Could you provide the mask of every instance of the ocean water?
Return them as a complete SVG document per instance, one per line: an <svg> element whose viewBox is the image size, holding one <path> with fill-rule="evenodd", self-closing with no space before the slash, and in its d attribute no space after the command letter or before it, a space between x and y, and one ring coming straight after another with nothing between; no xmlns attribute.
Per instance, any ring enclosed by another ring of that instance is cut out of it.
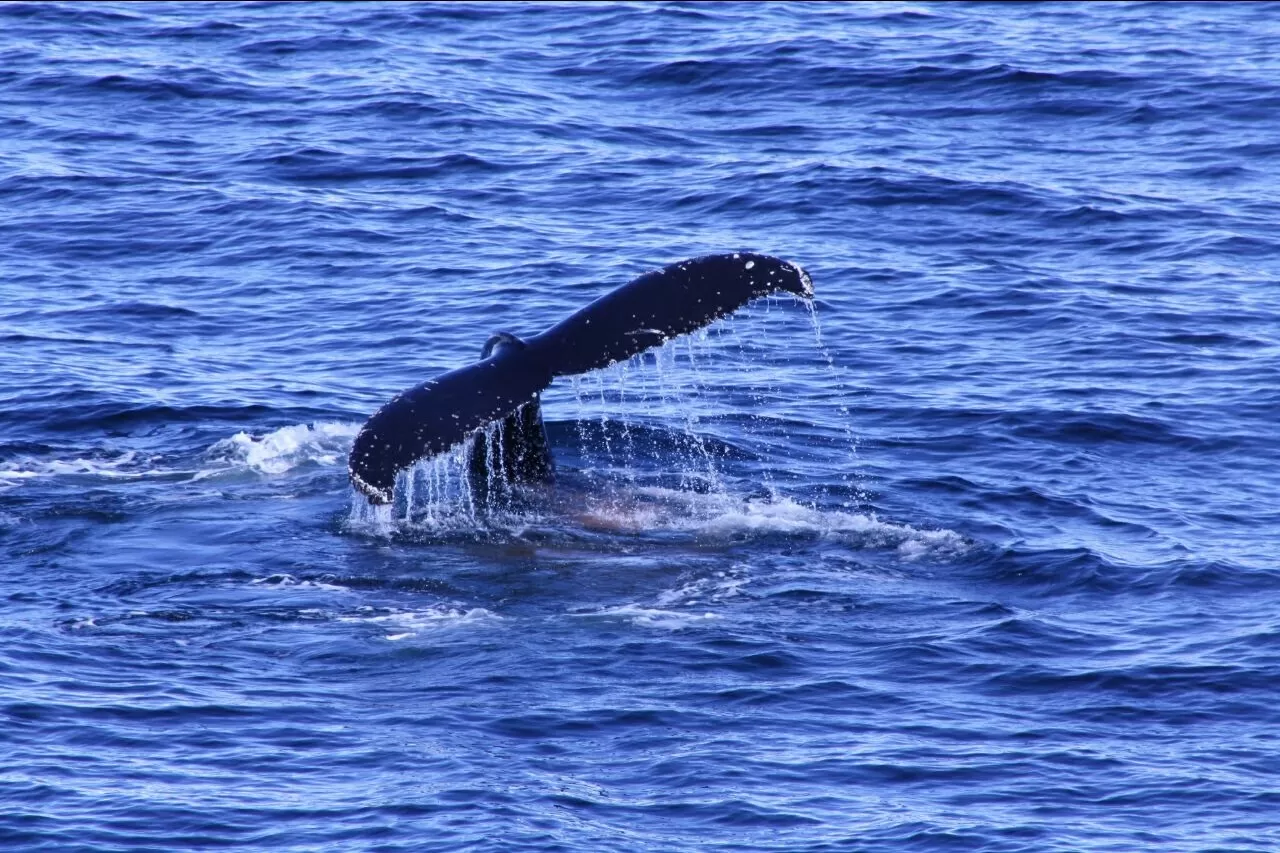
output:
<svg viewBox="0 0 1280 853"><path fill-rule="evenodd" d="M1280 849L1280 16L1274 4L20 4L0 8L0 848L17 851L1262 851ZM816 303L772 298L644 358L552 386L543 403L560 478L537 502L505 512L476 511L449 457L421 464L391 513L371 512L348 487L344 457L363 419L398 391L474 359L491 331L535 334L638 273L690 256L739 249L777 254L810 270Z"/></svg>

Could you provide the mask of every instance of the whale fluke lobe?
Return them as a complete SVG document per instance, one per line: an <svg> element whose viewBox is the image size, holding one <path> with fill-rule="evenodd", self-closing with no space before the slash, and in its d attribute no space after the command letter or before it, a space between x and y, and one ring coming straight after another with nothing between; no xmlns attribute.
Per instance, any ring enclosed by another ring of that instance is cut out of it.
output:
<svg viewBox="0 0 1280 853"><path fill-rule="evenodd" d="M645 274L598 299L529 342L529 350L548 354L547 361L556 376L575 375L622 361L677 336L698 329L732 313L755 298L783 289L805 299L814 295L810 278L800 267L770 256L742 253L707 256L678 263Z"/></svg>
<svg viewBox="0 0 1280 853"><path fill-rule="evenodd" d="M555 377L588 372L628 358L725 317L755 298L783 290L807 299L814 295L810 276L798 266L767 255L738 253L692 258L643 275L591 303L527 343L508 333L495 334L485 345L480 362L437 376L397 396L378 410L357 434L349 459L350 482L374 504L391 503L397 473L418 461L449 449L492 421L506 419L501 428L503 457L528 463L511 466L503 475L511 479L550 479L551 464L541 423L539 395ZM472 452L470 465L473 482L481 475L487 451Z"/></svg>

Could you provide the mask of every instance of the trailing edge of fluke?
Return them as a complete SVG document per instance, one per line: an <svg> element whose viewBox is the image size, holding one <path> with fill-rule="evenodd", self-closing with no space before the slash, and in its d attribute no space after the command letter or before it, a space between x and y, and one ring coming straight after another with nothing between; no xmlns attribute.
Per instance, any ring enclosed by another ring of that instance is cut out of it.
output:
<svg viewBox="0 0 1280 853"><path fill-rule="evenodd" d="M398 395L372 415L356 436L349 458L350 482L374 504L391 503L396 474L418 461L450 449L490 422L509 416L548 386L555 377L584 373L621 361L727 316L753 299L783 290L809 300L813 295L812 279L801 267L771 256L748 253L727 253L686 260L643 275L597 299L542 334L525 341L507 335L512 344L496 348L490 356L469 366L446 372Z"/></svg>

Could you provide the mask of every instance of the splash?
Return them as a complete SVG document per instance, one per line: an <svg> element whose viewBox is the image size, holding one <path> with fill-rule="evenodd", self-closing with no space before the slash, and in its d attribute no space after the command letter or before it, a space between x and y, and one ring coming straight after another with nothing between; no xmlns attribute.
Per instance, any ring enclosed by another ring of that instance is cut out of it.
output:
<svg viewBox="0 0 1280 853"><path fill-rule="evenodd" d="M838 366L834 356L823 340L821 322L817 308L816 300L807 300L805 306L814 337L814 346L825 362L825 370L829 385L835 389L839 401L837 405L840 427L851 456L856 456L858 447L858 437L854 427L852 414L846 402L851 396L846 378L846 372ZM865 493L853 481L848 471L842 473L842 479L861 497L865 500Z"/></svg>
<svg viewBox="0 0 1280 853"><path fill-rule="evenodd" d="M710 332L704 329L667 343L648 353L571 380L582 472L603 482L609 480L636 483L640 456L639 438L631 423L664 423L675 419L677 440L670 449L677 451L668 463L681 478L683 488L722 489L720 470L700 427L708 413L701 410L706 405L707 387L696 364L698 348L707 348Z"/></svg>
<svg viewBox="0 0 1280 853"><path fill-rule="evenodd" d="M207 458L223 464L196 474L197 479L225 472L229 469L249 470L259 474L275 475L287 473L297 468L308 465L330 466L343 464L353 438L359 430L359 424L325 422L312 425L286 426L260 436L253 435L243 431L215 443L206 453Z"/></svg>
<svg viewBox="0 0 1280 853"><path fill-rule="evenodd" d="M19 457L0 463L0 490L10 489L34 480L57 477L82 477L112 480L138 480L152 478L167 478L173 481L190 480L196 481L237 472L250 472L262 475L279 475L307 466L343 466L352 439L359 429L359 424L329 422L310 425L291 425L258 436L242 431L211 445L196 463L162 454L143 454L133 450L87 449L69 451L64 458Z"/></svg>
<svg viewBox="0 0 1280 853"><path fill-rule="evenodd" d="M362 498L353 498L347 529L379 536L519 535L531 527L577 527L576 533L638 535L678 532L702 539L776 535L843 535L869 542L894 541L912 552L911 534L880 522L859 523L854 513L836 517L817 509L805 509L778 484L796 482L795 472L787 472L788 452L807 468L815 464L815 454L837 454L838 460L816 462L824 471L847 470L857 447L847 407L840 403L841 440L830 442L830 428L797 421L782 386L807 362L780 361L779 350L767 343L779 337L794 337L794 330L777 328L789 317L800 318L763 300L727 319L625 361L568 380L544 393L543 409L552 428L564 425L550 415L571 412L569 448L562 430L557 443L558 474L555 490L533 488L507 499L498 422L482 429L489 482L477 483L467 468L476 443L474 436L448 452L415 464L398 475L391 507L372 508ZM810 305L807 314L826 374L822 386L833 387L834 358L823 342L817 318ZM821 442L805 441L810 431L827 433ZM771 329L768 338L750 333L762 324ZM768 459L768 463L735 465L736 460ZM939 544L920 548L921 553L937 552ZM763 492L770 501L747 501ZM796 428L806 431L803 439L790 432ZM742 398L756 401L743 407Z"/></svg>
<svg viewBox="0 0 1280 853"><path fill-rule="evenodd" d="M342 526L349 532L385 539L391 537L398 529L393 517L393 507L389 505L371 505L365 497L353 488L350 491L350 504L347 518Z"/></svg>
<svg viewBox="0 0 1280 853"><path fill-rule="evenodd" d="M386 539L397 534L443 536L460 536L469 538L515 525L525 525L537 518L537 512L528 504L496 487L504 475L500 459L490 459L488 492L499 496L485 503L477 493L468 468L475 441L473 437L448 452L416 463L397 475L393 504L371 505L363 495L352 489L350 509L345 524L347 530ZM502 442L493 440L502 425L495 423L487 426L488 448Z"/></svg>

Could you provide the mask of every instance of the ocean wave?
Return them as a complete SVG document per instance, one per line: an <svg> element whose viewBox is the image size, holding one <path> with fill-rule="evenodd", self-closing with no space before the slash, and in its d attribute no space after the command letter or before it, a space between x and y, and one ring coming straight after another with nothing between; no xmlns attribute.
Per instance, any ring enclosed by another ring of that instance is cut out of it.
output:
<svg viewBox="0 0 1280 853"><path fill-rule="evenodd" d="M131 300L52 312L46 316L68 316L101 315L112 320L126 319L161 320L172 318L200 317L199 312L186 307L136 300Z"/></svg>
<svg viewBox="0 0 1280 853"><path fill-rule="evenodd" d="M1277 177L1280 52L1268 4L295 4L1 4L0 309L0 597L12 809L0 833L29 850L123 847L412 848L428 837L451 849L823 849L860 844L898 849L1267 849L1274 805L1278 479ZM483 512L443 479L418 478L383 509L353 498L365 530L344 524L345 456L360 419L396 391L473 357L491 331L536 334L651 264L750 246L805 262L818 289L819 344L803 310L762 301L673 370L651 359L612 384L557 382L544 399L559 480L508 511Z"/></svg>
<svg viewBox="0 0 1280 853"><path fill-rule="evenodd" d="M253 422L268 417L279 417L282 410L261 404L195 405L170 405L138 402L134 399L118 399L115 394L65 382L57 391L34 391L28 395L21 408L0 411L0 419L23 423L42 422L47 429L60 433L83 431L91 433L133 431L151 427L170 427L180 424L206 424L212 422ZM307 416L308 410L294 410L295 414Z"/></svg>
<svg viewBox="0 0 1280 853"><path fill-rule="evenodd" d="M398 537L426 542L451 540L618 541L632 540L690 542L728 546L774 539L824 541L859 550L893 551L902 560L947 559L963 554L972 546L966 538L950 530L921 528L881 519L877 515L809 505L789 497L748 498L718 489L707 491L640 485L597 485L598 491L547 493L526 502L492 510L480 509L469 499L464 475L459 471L437 475L427 504L402 506L395 510L389 506L372 507L354 491L346 526L349 531L379 537ZM451 467L458 469L464 456L458 451Z"/></svg>
<svg viewBox="0 0 1280 853"><path fill-rule="evenodd" d="M494 161L466 153L453 153L427 158L414 157L372 158L327 149L307 148L262 157L256 155L251 160L259 162L269 170L272 175L288 181L305 182L333 182L423 179L458 173L490 173L506 171L508 167Z"/></svg>
<svg viewBox="0 0 1280 853"><path fill-rule="evenodd" d="M673 630L680 630L715 621L721 617L711 612L694 613L646 606L637 604L628 604L569 613L574 618L625 621L637 626Z"/></svg>
<svg viewBox="0 0 1280 853"><path fill-rule="evenodd" d="M744 566L737 566L727 570L718 570L711 575L693 578L672 588L659 592L654 599L656 605L660 607L683 606L698 606L710 603L717 604L740 596L749 580Z"/></svg>
<svg viewBox="0 0 1280 853"><path fill-rule="evenodd" d="M718 570L711 574L689 578L673 587L658 592L647 600L601 607L583 607L572 609L566 614L575 619L614 621L626 621L638 627L677 630L708 625L727 618L725 605L742 597L750 579L745 566L736 566L729 570Z"/></svg>
<svg viewBox="0 0 1280 853"><path fill-rule="evenodd" d="M349 53L353 51L370 50L385 46L383 42L375 39L338 35L311 35L292 38L277 38L249 41L237 47L237 52L248 55L286 56L300 53L329 52Z"/></svg>
<svg viewBox="0 0 1280 853"><path fill-rule="evenodd" d="M345 464L345 458L359 425L339 422L320 422L282 427L261 435L242 431L213 443L196 461L181 453L143 453L138 451L97 448L79 450L45 448L37 455L19 445L9 458L0 462L0 489L13 488L31 480L62 477L87 477L119 480L157 478L174 478L198 480L246 471L261 475L278 475L309 466L334 466Z"/></svg>
<svg viewBox="0 0 1280 853"><path fill-rule="evenodd" d="M445 604L414 608L368 605L342 608L329 606L288 607L275 603L231 608L225 606L141 608L119 613L82 614L62 619L58 627L67 632L111 631L171 639L185 646L192 636L234 628L242 630L247 620L262 629L283 625L310 626L326 623L367 629L389 641L406 640L424 633L455 627L496 623L503 618L487 608ZM288 582L281 579L264 578L265 588L303 594L351 592L345 588L305 581Z"/></svg>
<svg viewBox="0 0 1280 853"><path fill-rule="evenodd" d="M266 577L254 578L250 584L270 589L293 590L317 590L331 592L353 592L350 588L342 585L323 581L304 578L300 579L290 574L276 574Z"/></svg>
<svg viewBox="0 0 1280 853"><path fill-rule="evenodd" d="M57 477L87 477L107 479L136 479L167 475L173 471L156 466L162 456L142 454L135 451L94 451L85 455L66 458L36 458L21 456L0 463L0 488L13 487L34 479Z"/></svg>
<svg viewBox="0 0 1280 853"><path fill-rule="evenodd" d="M94 347L105 351L116 350L123 346L156 350L166 353L176 352L173 345L159 341L147 340L123 341L119 339L100 338L64 337L17 332L0 335L0 343L29 343L43 345L49 344Z"/></svg>
<svg viewBox="0 0 1280 853"><path fill-rule="evenodd" d="M300 467L309 465L332 466L344 463L352 441L360 428L359 424L332 422L286 426L259 436L242 431L211 446L206 453L206 458L225 464L202 471L195 478L200 479L231 470L247 469L259 474L272 475L283 474Z"/></svg>
<svg viewBox="0 0 1280 853"><path fill-rule="evenodd" d="M963 553L970 545L965 538L950 530L930 530L882 520L873 514L824 509L806 505L789 498L765 501L711 502L715 509L700 519L698 511L688 522L673 518L676 529L686 529L707 538L727 540L774 535L797 537L817 537L861 549L892 549L905 559L912 560L928 557L947 557Z"/></svg>
<svg viewBox="0 0 1280 853"><path fill-rule="evenodd" d="M457 627L490 624L500 621L503 617L483 607L466 608L443 604L419 609L405 609L364 606L348 613L335 616L335 622L371 626L383 633L385 639L394 642L413 638L424 632Z"/></svg>

